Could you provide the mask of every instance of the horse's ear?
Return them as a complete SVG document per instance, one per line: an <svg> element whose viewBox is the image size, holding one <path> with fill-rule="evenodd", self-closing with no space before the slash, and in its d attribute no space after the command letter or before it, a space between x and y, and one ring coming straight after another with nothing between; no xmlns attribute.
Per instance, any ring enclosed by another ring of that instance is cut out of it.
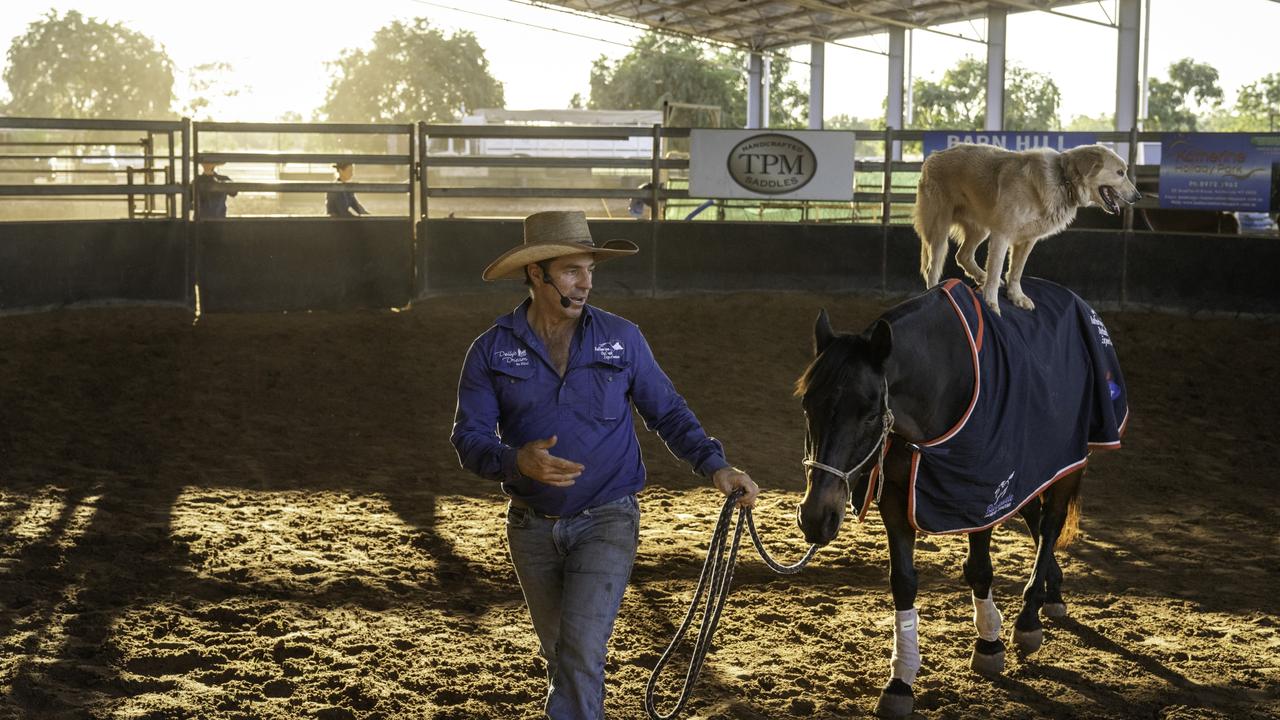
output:
<svg viewBox="0 0 1280 720"><path fill-rule="evenodd" d="M814 353L815 357L821 354L835 337L835 334L832 328L825 307L819 313L815 323L814 334Z"/></svg>
<svg viewBox="0 0 1280 720"><path fill-rule="evenodd" d="M890 324L883 319L878 319L871 330L870 344L873 363L877 366L882 366L889 356L892 346L892 332Z"/></svg>

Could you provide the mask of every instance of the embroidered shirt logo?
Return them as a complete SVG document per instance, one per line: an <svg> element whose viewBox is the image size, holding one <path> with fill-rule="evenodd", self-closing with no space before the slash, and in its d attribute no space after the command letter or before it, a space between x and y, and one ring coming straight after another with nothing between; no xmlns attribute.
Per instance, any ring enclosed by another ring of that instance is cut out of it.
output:
<svg viewBox="0 0 1280 720"><path fill-rule="evenodd" d="M595 345L594 352L598 358L604 360L618 360L622 358L624 346L619 340L609 340Z"/></svg>
<svg viewBox="0 0 1280 720"><path fill-rule="evenodd" d="M988 507L984 516L988 518L1005 510L1011 506L1013 502L1013 496L1008 493L1012 479L1016 473L1016 470L1007 477L995 490L993 501Z"/></svg>
<svg viewBox="0 0 1280 720"><path fill-rule="evenodd" d="M1112 346L1113 344L1109 336L1109 333L1103 322L1095 311L1090 310L1090 322L1095 328L1098 335L1099 343L1103 346Z"/></svg>
<svg viewBox="0 0 1280 720"><path fill-rule="evenodd" d="M494 355L499 362L509 367L524 367L529 366L530 360L527 350L521 348L513 350L501 350L495 351Z"/></svg>

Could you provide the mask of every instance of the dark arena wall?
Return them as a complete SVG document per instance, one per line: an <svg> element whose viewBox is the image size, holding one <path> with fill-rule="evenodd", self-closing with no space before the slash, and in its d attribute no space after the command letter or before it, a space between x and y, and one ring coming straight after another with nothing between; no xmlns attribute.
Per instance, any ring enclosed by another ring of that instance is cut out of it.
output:
<svg viewBox="0 0 1280 720"><path fill-rule="evenodd" d="M407 219L252 218L210 222L132 221L25 222L0 224L0 312L101 303L193 304L197 285L202 311L340 310L405 306L415 297L495 288L481 281L479 272L501 252L522 241L520 220L429 220L418 224L416 242ZM906 226L689 222L593 221L592 230L598 241L624 237L642 248L638 256L611 261L597 277L597 289L614 293L661 294L686 291L804 290L814 292L879 292L897 295L920 291L919 246L914 231ZM1280 242L1259 237L1089 230L1069 230L1036 246L1027 273L1065 284L1094 304L1229 313L1280 314L1280 293L1271 279L1272 269L1280 265ZM949 261L947 276L960 274L953 261Z"/></svg>

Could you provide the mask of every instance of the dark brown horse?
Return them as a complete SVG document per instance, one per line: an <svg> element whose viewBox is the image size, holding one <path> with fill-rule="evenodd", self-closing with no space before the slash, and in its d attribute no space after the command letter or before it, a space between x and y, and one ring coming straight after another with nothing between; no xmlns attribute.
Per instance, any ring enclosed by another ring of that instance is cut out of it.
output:
<svg viewBox="0 0 1280 720"><path fill-rule="evenodd" d="M963 333L957 333L956 310L944 292L931 291L891 309L861 335L834 333L825 310L818 315L814 333L814 360L797 383L807 424L805 447L807 491L798 509L798 523L809 543L829 544L841 527L850 498L864 511L875 495L888 537L891 588L895 609L895 639L890 680L882 691L876 709L878 716L905 716L914 709L913 684L919 665L915 603L918 585L912 557L917 530L912 495L913 453L954 426L975 394L972 351ZM1075 535L1083 461L1070 465L1018 505L1009 505L1001 519L1017 512L1024 518L1037 547L1034 569L1025 588L1012 639L1023 654L1035 653L1043 641L1040 613L1053 618L1067 615L1061 592L1062 574L1053 552ZM962 574L972 590L978 632L970 667L985 674L999 674L1005 667L1000 615L991 596L993 571L989 552L992 526L967 528L969 547Z"/></svg>

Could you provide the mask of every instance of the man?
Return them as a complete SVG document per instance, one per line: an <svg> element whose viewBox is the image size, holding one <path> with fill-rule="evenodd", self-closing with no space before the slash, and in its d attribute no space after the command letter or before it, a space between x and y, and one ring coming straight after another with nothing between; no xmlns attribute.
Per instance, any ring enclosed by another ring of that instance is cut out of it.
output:
<svg viewBox="0 0 1280 720"><path fill-rule="evenodd" d="M630 241L612 241L598 247L591 238L584 212L535 213L524 221L524 243L502 255L483 272L483 279L523 278L531 296L472 343L462 370L452 440L463 466L484 478L499 481L509 500L507 532L511 557L547 664L549 687L544 710L552 720L591 720L603 717L605 650L635 558L640 510L635 495L645 485L645 472L631 415L632 403L672 451L727 495L743 489L739 505L751 507L759 490L748 474L728 465L719 442L707 435L656 361L636 325L587 304L596 263L638 251Z"/></svg>
<svg viewBox="0 0 1280 720"><path fill-rule="evenodd" d="M201 173L195 178L194 185L198 215L202 219L227 218L227 204L226 199L228 195L235 197L237 192L227 192L218 185L231 182L230 178L216 172L216 167L223 163L201 162Z"/></svg>
<svg viewBox="0 0 1280 720"><path fill-rule="evenodd" d="M326 194L326 212L331 217L358 217L369 213L356 198L354 192L348 191L331 191ZM343 183L349 183L352 179L354 172L353 163L340 162L333 165L337 175L337 181Z"/></svg>

